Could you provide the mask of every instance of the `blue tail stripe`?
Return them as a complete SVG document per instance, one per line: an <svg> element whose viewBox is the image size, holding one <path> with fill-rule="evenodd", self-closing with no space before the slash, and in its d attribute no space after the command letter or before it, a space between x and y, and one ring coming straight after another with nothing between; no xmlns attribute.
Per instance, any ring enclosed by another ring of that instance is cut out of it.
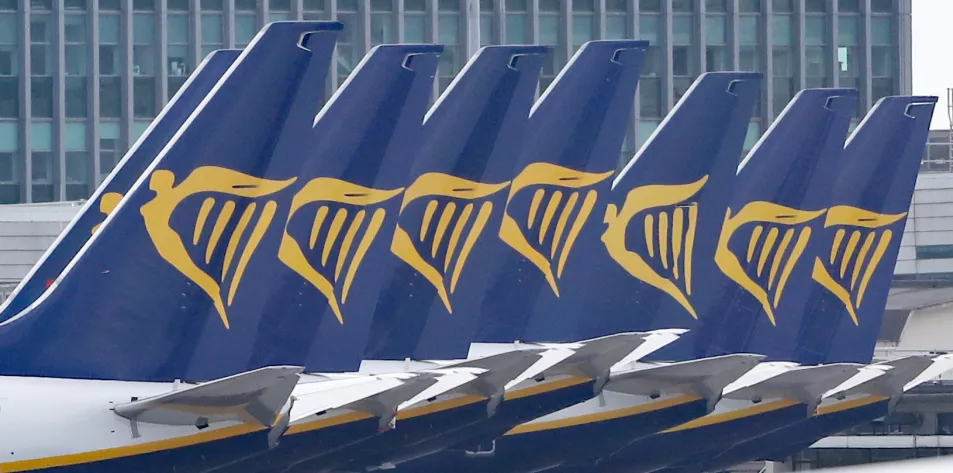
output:
<svg viewBox="0 0 953 473"><path fill-rule="evenodd" d="M89 239L97 225L101 224L108 212L130 188L182 124L240 54L241 50L222 50L212 52L196 69L166 106L87 201L67 227L0 307L0 322L9 319L25 309L39 298Z"/></svg>
<svg viewBox="0 0 953 473"><path fill-rule="evenodd" d="M265 219L263 210L255 211L249 196L262 195L258 209L270 207L267 197L287 184L259 180L291 104L288 96L313 84L323 84L335 36L327 36L320 48L303 49L297 43L307 32L340 30L339 22L272 23L263 29L186 121L106 221L65 270L60 280L29 309L0 325L0 374L13 375L159 381L193 377L211 379L245 370L248 347L225 344L233 333L256 322L228 314L229 287L238 287L242 277L235 268L220 285L218 268L223 268L224 243L211 252L208 266L198 255L189 252L193 232L200 237L198 220L210 215L205 202L231 201L236 215L247 214L246 225L252 229ZM226 231L222 240L234 240L233 256L256 253L248 238L228 238L232 231ZM215 362L193 359L197 344L216 343ZM217 365L203 373L190 372L194 363ZM222 219L232 229L241 225Z"/></svg>

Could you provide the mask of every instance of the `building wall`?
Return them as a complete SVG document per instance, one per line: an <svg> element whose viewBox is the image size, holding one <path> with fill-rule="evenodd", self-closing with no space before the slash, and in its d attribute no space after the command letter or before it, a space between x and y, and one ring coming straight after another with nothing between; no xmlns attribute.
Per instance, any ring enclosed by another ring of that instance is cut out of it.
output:
<svg viewBox="0 0 953 473"><path fill-rule="evenodd" d="M589 39L641 38L652 42L623 156L627 160L699 74L711 70L758 70L766 73L763 97L746 144L751 145L797 90L807 87L860 87L862 98L857 115L882 96L910 92L910 0L256 0L0 0L0 203L72 200L88 196L207 53L218 48L244 47L264 23L282 20L338 20L345 24L326 89L330 95L372 45L394 42L436 42L448 46L441 62L435 95L442 90L481 44L530 43L555 45L554 53L544 69L542 87L547 86L574 51Z"/></svg>

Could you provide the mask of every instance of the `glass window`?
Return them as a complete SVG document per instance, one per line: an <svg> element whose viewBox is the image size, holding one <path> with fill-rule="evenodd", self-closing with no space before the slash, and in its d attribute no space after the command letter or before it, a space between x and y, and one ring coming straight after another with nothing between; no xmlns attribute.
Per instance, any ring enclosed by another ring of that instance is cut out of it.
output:
<svg viewBox="0 0 953 473"><path fill-rule="evenodd" d="M739 49L739 69L743 71L758 71L762 70L759 54L759 48L754 46L741 46Z"/></svg>
<svg viewBox="0 0 953 473"><path fill-rule="evenodd" d="M806 75L810 77L825 77L829 76L829 68L830 60L825 52L825 48L813 46L805 47Z"/></svg>
<svg viewBox="0 0 953 473"><path fill-rule="evenodd" d="M223 0L201 0L201 8L204 10L223 10Z"/></svg>
<svg viewBox="0 0 953 473"><path fill-rule="evenodd" d="M796 92L797 86L795 79L789 78L780 78L776 77L773 79L773 95L772 99L773 103L773 111L775 116L779 115L791 100Z"/></svg>
<svg viewBox="0 0 953 473"><path fill-rule="evenodd" d="M52 123L48 122L32 122L30 129L30 139L31 149L35 151L47 151L52 150Z"/></svg>
<svg viewBox="0 0 953 473"><path fill-rule="evenodd" d="M278 10L289 11L291 8L291 0L268 0L269 8L272 10Z"/></svg>
<svg viewBox="0 0 953 473"><path fill-rule="evenodd" d="M51 41L52 31L51 20L49 14L35 14L31 16L30 25L30 38L32 43L47 43Z"/></svg>
<svg viewBox="0 0 953 473"><path fill-rule="evenodd" d="M794 0L773 0L772 5L773 11L777 13L790 13L794 12Z"/></svg>
<svg viewBox="0 0 953 473"><path fill-rule="evenodd" d="M257 32L256 20L254 15L240 14L236 14L235 19L235 37L236 45L241 46L245 46L253 39Z"/></svg>
<svg viewBox="0 0 953 473"><path fill-rule="evenodd" d="M52 181L53 170L52 153L48 151L41 151L34 149L32 153L32 181L34 182L47 183ZM46 201L45 197L42 201Z"/></svg>
<svg viewBox="0 0 953 473"><path fill-rule="evenodd" d="M661 117L663 108L662 105L662 91L660 78L647 77L640 79L639 88L638 86L640 115L643 117Z"/></svg>
<svg viewBox="0 0 953 473"><path fill-rule="evenodd" d="M891 47L877 46L871 47L871 62L872 76L877 77L892 76L894 75L893 56L893 51Z"/></svg>
<svg viewBox="0 0 953 473"><path fill-rule="evenodd" d="M726 25L727 19L725 15L708 15L706 18L706 28L707 44L727 44L727 29Z"/></svg>
<svg viewBox="0 0 953 473"><path fill-rule="evenodd" d="M776 45L786 46L795 44L794 35L794 21L792 15L776 15L772 17L772 33L773 43Z"/></svg>
<svg viewBox="0 0 953 473"><path fill-rule="evenodd" d="M371 42L374 45L396 42L396 27L393 14L389 13L373 13L370 18Z"/></svg>
<svg viewBox="0 0 953 473"><path fill-rule="evenodd" d="M706 71L727 71L730 67L730 61L727 47L723 46L706 46Z"/></svg>
<svg viewBox="0 0 953 473"><path fill-rule="evenodd" d="M827 12L829 0L805 0L805 11L811 13L825 13Z"/></svg>
<svg viewBox="0 0 953 473"><path fill-rule="evenodd" d="M612 13L625 13L628 8L627 4L627 0L606 0L605 5L606 11Z"/></svg>
<svg viewBox="0 0 953 473"><path fill-rule="evenodd" d="M170 45L168 48L167 67L169 76L185 77L189 74L188 59L188 51L189 47L185 45Z"/></svg>
<svg viewBox="0 0 953 473"><path fill-rule="evenodd" d="M65 129L65 147L67 151L87 150L86 133L86 122L67 122Z"/></svg>
<svg viewBox="0 0 953 473"><path fill-rule="evenodd" d="M88 198L90 193L89 178L89 157L87 152L83 151L66 152L66 191L65 200L71 201Z"/></svg>
<svg viewBox="0 0 953 473"><path fill-rule="evenodd" d="M0 43L9 44L14 44L18 43L17 30L17 17L15 13L0 13Z"/></svg>
<svg viewBox="0 0 953 473"><path fill-rule="evenodd" d="M425 43L427 35L426 16L422 15L405 15L404 25L405 33L405 42L410 43ZM486 35L489 40L492 36L490 31L485 35L482 29L485 23L481 21L481 41L483 41Z"/></svg>
<svg viewBox="0 0 953 473"><path fill-rule="evenodd" d="M672 0L672 12L687 12L689 13L694 11L694 4L696 0Z"/></svg>
<svg viewBox="0 0 953 473"><path fill-rule="evenodd" d="M153 15L149 14L134 14L133 31L134 44L153 44L155 36L155 19Z"/></svg>
<svg viewBox="0 0 953 473"><path fill-rule="evenodd" d="M861 67L861 59L862 55L861 48L857 47L838 47L837 54L838 54L839 70L840 75L843 76L856 77L862 74Z"/></svg>
<svg viewBox="0 0 953 473"><path fill-rule="evenodd" d="M673 44L688 45L693 44L693 34L694 30L693 25L693 17L689 15L675 15L672 19L672 26Z"/></svg>
<svg viewBox="0 0 953 473"><path fill-rule="evenodd" d="M8 152L17 151L19 148L19 133L17 123L8 121L0 121L0 152Z"/></svg>
<svg viewBox="0 0 953 473"><path fill-rule="evenodd" d="M741 44L746 45L756 45L760 43L759 39L760 33L759 17L755 16L743 16L740 18L739 39Z"/></svg>
<svg viewBox="0 0 953 473"><path fill-rule="evenodd" d="M827 44L827 19L822 16L813 16L807 16L805 20L805 34L806 44L811 45L822 45Z"/></svg>
<svg viewBox="0 0 953 473"><path fill-rule="evenodd" d="M673 46L672 61L673 76L693 76L697 74L696 61L694 53L694 47L688 46Z"/></svg>
<svg viewBox="0 0 953 473"><path fill-rule="evenodd" d="M739 10L742 12L748 12L757 13L761 12L761 0L739 0Z"/></svg>
<svg viewBox="0 0 953 473"><path fill-rule="evenodd" d="M167 0L167 6L169 10L173 10L188 11L189 9L189 0Z"/></svg>
<svg viewBox="0 0 953 473"><path fill-rule="evenodd" d="M871 0L871 11L879 13L893 13L893 0Z"/></svg>
<svg viewBox="0 0 953 473"><path fill-rule="evenodd" d="M87 79L84 77L67 77L65 81L65 86L66 116L73 118L85 118L87 115Z"/></svg>
<svg viewBox="0 0 953 473"><path fill-rule="evenodd" d="M574 49L580 47L586 42L595 39L595 15L578 14L574 14L572 19L573 37L572 42Z"/></svg>
<svg viewBox="0 0 953 473"><path fill-rule="evenodd" d="M121 0L99 0L99 8L102 12L102 10L113 10L117 11L121 9Z"/></svg>
<svg viewBox="0 0 953 473"><path fill-rule="evenodd" d="M843 15L838 18L838 41L839 45L855 45L860 44L860 18L857 16L843 16Z"/></svg>
<svg viewBox="0 0 953 473"><path fill-rule="evenodd" d="M0 77L0 117L10 118L14 118L18 116L19 98L19 79L16 77Z"/></svg>
<svg viewBox="0 0 953 473"><path fill-rule="evenodd" d="M639 0L639 7L640 11L645 12L662 12L662 0Z"/></svg>
<svg viewBox="0 0 953 473"><path fill-rule="evenodd" d="M208 44L221 44L223 41L222 26L222 14L203 14L201 21L202 42Z"/></svg>
<svg viewBox="0 0 953 473"><path fill-rule="evenodd" d="M33 44L30 49L31 71L31 75L38 76L50 75L52 72L52 53L47 45L39 44Z"/></svg>
<svg viewBox="0 0 953 473"><path fill-rule="evenodd" d="M639 39L650 41L651 45L661 44L661 33L662 28L661 20L661 16L657 15L640 15L639 22Z"/></svg>
<svg viewBox="0 0 953 473"><path fill-rule="evenodd" d="M756 120L749 123L748 130L745 138L744 149L746 151L750 150L757 142L761 135L761 126L760 121Z"/></svg>
<svg viewBox="0 0 953 473"><path fill-rule="evenodd" d="M607 14L606 19L606 30L605 39L623 39L628 37L627 30L627 20L625 15L619 15Z"/></svg>
<svg viewBox="0 0 953 473"><path fill-rule="evenodd" d="M169 15L167 20L168 36L168 43L188 43L190 39L188 20L188 15L173 14L175 15Z"/></svg>
<svg viewBox="0 0 953 473"><path fill-rule="evenodd" d="M67 44L65 47L65 73L69 76L86 76L86 71L87 58L86 49L86 45L82 44Z"/></svg>
<svg viewBox="0 0 953 473"><path fill-rule="evenodd" d="M792 77L796 75L796 57L797 51L793 48L775 47L772 52L773 68L773 75L783 77Z"/></svg>
<svg viewBox="0 0 953 473"><path fill-rule="evenodd" d="M637 139L640 144L646 143L651 136L659 125L660 123L659 121L649 120L639 120L637 130Z"/></svg>
<svg viewBox="0 0 953 473"><path fill-rule="evenodd" d="M841 12L860 12L860 0L837 0L838 6L838 10Z"/></svg>
<svg viewBox="0 0 953 473"><path fill-rule="evenodd" d="M883 16L872 16L870 25L871 29L871 40L873 45L889 45L893 44L893 20L891 17Z"/></svg>
<svg viewBox="0 0 953 473"><path fill-rule="evenodd" d="M727 12L727 0L706 0L706 11L711 12Z"/></svg>
<svg viewBox="0 0 953 473"><path fill-rule="evenodd" d="M99 37L100 43L116 44L120 43L121 27L121 18L119 15L111 14L101 14L99 17Z"/></svg>
<svg viewBox="0 0 953 473"><path fill-rule="evenodd" d="M257 0L235 0L235 6L236 10L243 11L255 11L257 7Z"/></svg>
<svg viewBox="0 0 953 473"><path fill-rule="evenodd" d="M405 11L409 11L426 12L426 0L404 0ZM483 10L485 6L481 2L481 10ZM490 10L487 11L492 11L492 5L490 5Z"/></svg>
<svg viewBox="0 0 953 473"><path fill-rule="evenodd" d="M32 113L34 117L51 118L53 113L53 84L52 77L33 77L31 80L31 103Z"/></svg>
<svg viewBox="0 0 953 473"><path fill-rule="evenodd" d="M526 14L517 14L507 13L506 18L506 42L510 44L525 44L529 43L526 25Z"/></svg>
<svg viewBox="0 0 953 473"><path fill-rule="evenodd" d="M133 98L134 116L139 117L154 117L156 113L156 107L155 80L152 78L138 78L134 78Z"/></svg>
<svg viewBox="0 0 953 473"><path fill-rule="evenodd" d="M132 135L134 139L138 139L145 131L152 122L148 121L137 120L133 122Z"/></svg>
<svg viewBox="0 0 953 473"><path fill-rule="evenodd" d="M69 14L64 16L64 36L66 42L86 42L86 15Z"/></svg>

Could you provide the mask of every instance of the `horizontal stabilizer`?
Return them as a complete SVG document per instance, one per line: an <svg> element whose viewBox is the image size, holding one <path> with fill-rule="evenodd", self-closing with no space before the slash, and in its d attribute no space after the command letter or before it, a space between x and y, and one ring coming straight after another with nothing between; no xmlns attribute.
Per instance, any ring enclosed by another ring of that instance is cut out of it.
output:
<svg viewBox="0 0 953 473"><path fill-rule="evenodd" d="M281 367L267 367L188 387L152 397L118 405L114 409L116 414L134 421L166 425L195 425L201 427L215 422L237 421L269 427L276 422L297 383L303 368L285 366Z"/></svg>
<svg viewBox="0 0 953 473"><path fill-rule="evenodd" d="M721 356L657 365L647 365L627 371L613 372L605 388L617 392L632 394L651 395L663 392L676 392L695 395L711 400L717 400L726 386L754 368L765 356L750 354L732 354Z"/></svg>
<svg viewBox="0 0 953 473"><path fill-rule="evenodd" d="M903 387L904 392L925 382L936 378L941 375L953 370L953 354L947 354L934 357L932 365L917 376ZM890 362L887 364L891 364L894 362Z"/></svg>
<svg viewBox="0 0 953 473"><path fill-rule="evenodd" d="M436 382L409 399L403 402L398 406L398 410L404 409L426 400L435 398L441 395L455 390L477 379L483 370L467 368L456 370L434 370L431 374L438 375Z"/></svg>
<svg viewBox="0 0 953 473"><path fill-rule="evenodd" d="M416 396L438 382L439 375L428 373L422 373L405 380L402 384L391 389L382 391L378 393L342 407L367 413L380 418L380 429L392 428L397 411L400 405Z"/></svg>
<svg viewBox="0 0 953 473"><path fill-rule="evenodd" d="M612 369L626 369L629 365L637 362L652 353L661 349L677 340L689 330L686 329L661 329L650 331L644 333L644 342L636 349L616 364Z"/></svg>
<svg viewBox="0 0 953 473"><path fill-rule="evenodd" d="M579 346L573 349L574 353L569 357L547 371L554 374L563 374L593 378L608 375L609 369L644 344L647 334L639 332L629 332L605 336L574 343Z"/></svg>
<svg viewBox="0 0 953 473"><path fill-rule="evenodd" d="M482 369L486 371L478 375L471 381L467 383L465 387L468 393L489 397L502 394L507 384L519 377L544 358L544 350L536 348L524 348L508 352L496 354L451 365L455 369L466 367Z"/></svg>
<svg viewBox="0 0 953 473"><path fill-rule="evenodd" d="M839 385L854 376L863 365L847 363L813 366L795 366L753 384L737 386L733 383L726 387L724 397L735 399L754 400L777 398L789 399L805 403L813 409L819 402L822 395L830 389Z"/></svg>
<svg viewBox="0 0 953 473"><path fill-rule="evenodd" d="M411 376L389 375L382 375L300 384L294 393L295 402L291 412L291 423L296 422L313 415L333 409L342 408L403 385Z"/></svg>

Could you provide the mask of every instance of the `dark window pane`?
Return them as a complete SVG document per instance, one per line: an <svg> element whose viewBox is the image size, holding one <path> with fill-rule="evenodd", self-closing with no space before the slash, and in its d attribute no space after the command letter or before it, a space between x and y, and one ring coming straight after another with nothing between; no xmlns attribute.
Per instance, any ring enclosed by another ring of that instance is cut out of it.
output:
<svg viewBox="0 0 953 473"><path fill-rule="evenodd" d="M151 118L155 116L156 112L156 94L155 79L151 78L135 78L133 92L134 117L146 117Z"/></svg>
<svg viewBox="0 0 953 473"><path fill-rule="evenodd" d="M805 12L817 12L822 13L827 12L829 0L805 0Z"/></svg>
<svg viewBox="0 0 953 473"><path fill-rule="evenodd" d="M303 10L323 11L325 8L325 3L324 5L325 0L304 0L303 5ZM406 0L405 1L406 6Z"/></svg>
<svg viewBox="0 0 953 473"><path fill-rule="evenodd" d="M235 6L236 10L249 11L255 11L257 7L256 0L235 0Z"/></svg>
<svg viewBox="0 0 953 473"><path fill-rule="evenodd" d="M201 6L203 10L223 10L223 0L201 0Z"/></svg>
<svg viewBox="0 0 953 473"><path fill-rule="evenodd" d="M0 10L4 10L15 11L18 9L18 0L0 0Z"/></svg>
<svg viewBox="0 0 953 473"><path fill-rule="evenodd" d="M133 8L136 10L155 10L155 0L133 0Z"/></svg>
<svg viewBox="0 0 953 473"><path fill-rule="evenodd" d="M723 46L708 46L706 49L706 71L725 71L729 70L730 62L727 47Z"/></svg>
<svg viewBox="0 0 953 473"><path fill-rule="evenodd" d="M761 0L739 0L739 10L742 12L755 12L753 13L761 12Z"/></svg>
<svg viewBox="0 0 953 473"><path fill-rule="evenodd" d="M291 10L291 0L269 0L268 3L271 10L287 11Z"/></svg>
<svg viewBox="0 0 953 473"><path fill-rule="evenodd" d="M31 47L31 56L30 60L31 64L31 75L48 75L52 73L51 58L48 54L48 46L33 44Z"/></svg>
<svg viewBox="0 0 953 473"><path fill-rule="evenodd" d="M639 0L639 8L641 12L662 12L662 0Z"/></svg>
<svg viewBox="0 0 953 473"><path fill-rule="evenodd" d="M673 85L674 99L677 103L680 98L685 94L693 82L693 78L681 77L673 78Z"/></svg>
<svg viewBox="0 0 953 473"><path fill-rule="evenodd" d="M639 99L640 113L642 117L662 117L662 96L661 79L657 78L641 78L639 86Z"/></svg>
<svg viewBox="0 0 953 473"><path fill-rule="evenodd" d="M30 5L33 10L39 9L50 10L52 7L52 0L30 0Z"/></svg>
<svg viewBox="0 0 953 473"><path fill-rule="evenodd" d="M672 10L675 12L694 12L694 3L698 0L672 0Z"/></svg>
<svg viewBox="0 0 953 473"><path fill-rule="evenodd" d="M794 12L794 4L793 0L773 0L772 5L774 12L781 13Z"/></svg>
<svg viewBox="0 0 953 473"><path fill-rule="evenodd" d="M189 10L189 0L167 0L167 5L169 10Z"/></svg>
<svg viewBox="0 0 953 473"><path fill-rule="evenodd" d="M18 89L20 80L16 77L0 77L0 117L14 118L18 116L19 96Z"/></svg>
<svg viewBox="0 0 953 473"><path fill-rule="evenodd" d="M606 0L605 5L607 12L627 12L627 0Z"/></svg>
<svg viewBox="0 0 953 473"><path fill-rule="evenodd" d="M65 200L78 200L88 198L90 193L89 178L89 164L88 153L84 151L66 152L66 193Z"/></svg>
<svg viewBox="0 0 953 473"><path fill-rule="evenodd" d="M53 113L53 79L50 77L35 77L31 79L31 100L32 114L34 117L51 118Z"/></svg>
<svg viewBox="0 0 953 473"><path fill-rule="evenodd" d="M186 77L168 77L168 97L171 99L188 78Z"/></svg>
<svg viewBox="0 0 953 473"><path fill-rule="evenodd" d="M773 105L773 111L775 116L779 115L793 97L796 91L795 79L781 78L775 78L773 81L773 95L772 99Z"/></svg>
<svg viewBox="0 0 953 473"><path fill-rule="evenodd" d="M893 0L871 0L871 12L878 12L889 13L893 12L894 2Z"/></svg>
<svg viewBox="0 0 953 473"><path fill-rule="evenodd" d="M104 77L100 79L100 113L102 117L111 118L117 118L121 117L122 111L122 101L121 78L117 77Z"/></svg>
<svg viewBox="0 0 953 473"><path fill-rule="evenodd" d="M894 87L894 82L892 78L872 78L872 87L871 92L873 102L880 98L896 94Z"/></svg>
<svg viewBox="0 0 953 473"><path fill-rule="evenodd" d="M121 0L99 0L99 6L100 10L121 10Z"/></svg>
<svg viewBox="0 0 953 473"><path fill-rule="evenodd" d="M87 115L87 83L85 77L67 77L65 87L66 111L66 117L77 118L85 118Z"/></svg>
<svg viewBox="0 0 953 473"><path fill-rule="evenodd" d="M860 12L860 0L838 0L838 10L841 12Z"/></svg>
<svg viewBox="0 0 953 473"><path fill-rule="evenodd" d="M727 12L727 0L706 0L706 11L711 12Z"/></svg>

